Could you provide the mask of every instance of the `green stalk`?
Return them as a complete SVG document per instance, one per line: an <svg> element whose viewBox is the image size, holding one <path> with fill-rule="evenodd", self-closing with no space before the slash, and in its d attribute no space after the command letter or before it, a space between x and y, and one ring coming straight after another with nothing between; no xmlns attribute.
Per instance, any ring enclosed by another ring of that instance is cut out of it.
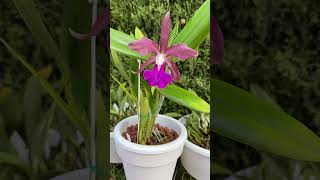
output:
<svg viewBox="0 0 320 180"><path fill-rule="evenodd" d="M154 94L155 92L154 98L152 111L152 115L154 115L158 114L158 108L160 97L160 93L158 89L155 89L155 90Z"/></svg>
<svg viewBox="0 0 320 180"><path fill-rule="evenodd" d="M149 116L150 109L149 107L149 103L147 97L143 96L141 92L140 114L139 121L139 136L138 143L141 144L146 144L146 132Z"/></svg>
<svg viewBox="0 0 320 180"><path fill-rule="evenodd" d="M153 102L148 102L151 104L150 108L151 112L151 116L147 123L145 138L146 137L147 140L148 138L152 134L152 130L154 126L156 118L157 118L158 112L158 106L160 97L160 93L159 93L158 89L155 89L154 94L152 101Z"/></svg>

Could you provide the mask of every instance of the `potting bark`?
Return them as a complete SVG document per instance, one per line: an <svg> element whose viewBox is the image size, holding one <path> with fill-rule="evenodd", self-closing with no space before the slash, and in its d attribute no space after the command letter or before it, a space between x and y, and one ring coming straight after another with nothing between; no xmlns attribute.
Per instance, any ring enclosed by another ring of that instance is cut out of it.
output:
<svg viewBox="0 0 320 180"><path fill-rule="evenodd" d="M178 138L178 134L173 130L166 127L161 126L158 124L157 123L154 127L156 131L159 131L159 135L162 136L157 138L155 134L153 132L151 135L148 139L146 145L156 145L165 144L170 142L173 141ZM128 126L126 131L122 133L122 136L126 139L128 140L127 133L130 137L131 142L136 143L137 143L138 124L134 125Z"/></svg>

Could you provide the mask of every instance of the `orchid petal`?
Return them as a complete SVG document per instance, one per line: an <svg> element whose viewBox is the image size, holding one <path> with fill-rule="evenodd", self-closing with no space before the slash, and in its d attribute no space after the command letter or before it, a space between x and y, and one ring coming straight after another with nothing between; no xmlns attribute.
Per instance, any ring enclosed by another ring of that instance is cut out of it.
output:
<svg viewBox="0 0 320 180"><path fill-rule="evenodd" d="M172 56L177 58L183 61L187 60L187 59L192 57L196 57L198 56L198 52L193 49L188 47L186 44L182 43L181 44L177 44L173 45L167 49L166 49L165 53L168 57Z"/></svg>
<svg viewBox="0 0 320 180"><path fill-rule="evenodd" d="M164 71L164 67L165 65L163 64L160 69L158 77L158 88L161 89L165 88L172 80L172 79L171 75L167 73Z"/></svg>
<svg viewBox="0 0 320 180"><path fill-rule="evenodd" d="M78 33L74 31L71 29L69 29L70 34L74 37L80 40L84 40L90 38L90 37L98 35L103 29L107 27L110 14L108 13L110 13L108 8L104 8L102 11L101 15L98 17L91 30L87 33Z"/></svg>
<svg viewBox="0 0 320 180"><path fill-rule="evenodd" d="M171 25L170 12L167 12L165 16L163 17L161 26L161 30L160 45L160 51L163 52L167 49L168 43L169 38L171 30Z"/></svg>
<svg viewBox="0 0 320 180"><path fill-rule="evenodd" d="M156 42L153 41L145 37L144 37L139 40L134 41L130 43L129 44L129 48L133 50L138 51L142 56L146 55L150 53L153 53L154 55L159 54L159 49L156 43Z"/></svg>
<svg viewBox="0 0 320 180"><path fill-rule="evenodd" d="M213 18L212 29L211 27L213 37L211 39L211 47L213 47L213 56L212 63L216 64L220 64L223 62L224 52L224 43L223 34L219 26L216 18L214 16Z"/></svg>
<svg viewBox="0 0 320 180"><path fill-rule="evenodd" d="M145 70L143 76L144 74L144 80L148 81L150 86L153 87L151 86L155 86L157 85L158 77L158 70L157 65L154 65L153 69L151 70Z"/></svg>
<svg viewBox="0 0 320 180"><path fill-rule="evenodd" d="M166 63L171 72L173 80L174 81L178 81L180 78L180 74L179 70L177 66L172 60L168 58L166 61Z"/></svg>
<svg viewBox="0 0 320 180"><path fill-rule="evenodd" d="M156 61L156 57L154 56L150 58L142 64L141 65L139 71L138 69L138 73L140 73L144 70L151 64L155 63Z"/></svg>

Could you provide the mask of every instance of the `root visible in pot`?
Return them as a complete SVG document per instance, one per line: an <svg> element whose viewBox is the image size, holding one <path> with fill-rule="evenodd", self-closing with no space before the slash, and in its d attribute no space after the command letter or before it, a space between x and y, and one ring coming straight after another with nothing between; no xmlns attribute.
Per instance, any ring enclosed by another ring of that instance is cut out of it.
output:
<svg viewBox="0 0 320 180"><path fill-rule="evenodd" d="M159 126L161 125L157 124L154 127L153 132L149 138L147 142L147 145L157 145L169 143L169 142L173 141L178 138L178 134L174 130L170 129L167 127ZM126 131L122 133L122 136L126 139L128 140L127 134L129 135L131 142L136 143L137 143L138 130L138 126L137 124L135 125L128 126ZM155 134L157 134L158 137L157 138Z"/></svg>

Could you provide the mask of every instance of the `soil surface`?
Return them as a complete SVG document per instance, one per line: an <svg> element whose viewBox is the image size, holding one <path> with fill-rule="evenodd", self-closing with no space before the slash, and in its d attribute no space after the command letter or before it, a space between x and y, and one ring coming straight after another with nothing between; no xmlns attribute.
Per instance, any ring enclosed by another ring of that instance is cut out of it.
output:
<svg viewBox="0 0 320 180"><path fill-rule="evenodd" d="M165 144L170 142L173 141L178 138L178 134L173 130L166 127L161 126L158 124L156 124L154 128L155 128L160 132L161 138L157 139L153 132L147 141L147 145L156 145ZM128 140L127 135L127 134L130 136L131 142L136 143L137 143L138 124L134 125L128 126L126 131L122 133L122 136L126 139Z"/></svg>
<svg viewBox="0 0 320 180"><path fill-rule="evenodd" d="M192 143L208 150L210 150L210 145L208 139L203 139L201 140L201 144L199 143L195 140L188 137L188 140L192 142Z"/></svg>

